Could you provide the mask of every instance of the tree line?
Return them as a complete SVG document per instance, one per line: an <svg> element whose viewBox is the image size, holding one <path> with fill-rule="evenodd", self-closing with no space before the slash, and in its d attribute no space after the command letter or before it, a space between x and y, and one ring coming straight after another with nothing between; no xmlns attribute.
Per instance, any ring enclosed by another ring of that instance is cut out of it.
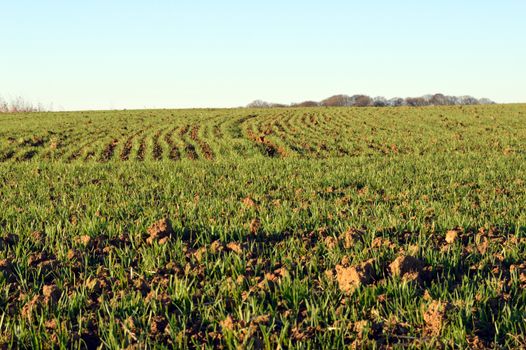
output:
<svg viewBox="0 0 526 350"><path fill-rule="evenodd" d="M384 97L380 96L374 98L369 96L360 94L350 96L342 94L332 96L320 101L304 101L299 103L283 104L272 103L260 100L256 100L248 104L246 108L268 108L291 107L389 107L410 106L414 107L427 106L467 105L478 105L495 104L492 100L485 98L478 99L471 96L449 96L439 93L431 95L426 95L419 97L408 97L404 98L396 97L388 99Z"/></svg>
<svg viewBox="0 0 526 350"><path fill-rule="evenodd" d="M0 95L0 113L14 113L37 112L42 112L48 110L41 104L35 104L28 101L21 97L18 97L10 101L5 100Z"/></svg>

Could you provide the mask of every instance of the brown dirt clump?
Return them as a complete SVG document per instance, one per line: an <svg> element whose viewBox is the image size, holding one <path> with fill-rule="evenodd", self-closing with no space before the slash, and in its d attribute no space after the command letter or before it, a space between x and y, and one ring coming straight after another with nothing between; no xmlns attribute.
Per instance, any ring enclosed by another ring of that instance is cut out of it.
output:
<svg viewBox="0 0 526 350"><path fill-rule="evenodd" d="M119 140L118 139L114 139L107 145L103 151L100 161L105 162L109 161L113 156L114 152L115 149L118 144Z"/></svg>
<svg viewBox="0 0 526 350"><path fill-rule="evenodd" d="M449 230L446 234L446 235L445 239L448 244L452 244L453 243L458 239L459 231L457 230Z"/></svg>
<svg viewBox="0 0 526 350"><path fill-rule="evenodd" d="M272 157L283 157L287 155L284 149L275 145L269 140L265 139L265 135L259 136L252 131L248 131L247 134L249 139L255 143L262 151L265 156Z"/></svg>
<svg viewBox="0 0 526 350"><path fill-rule="evenodd" d="M79 243L85 247L89 247L90 246L92 242L92 238L88 235L82 235L77 238L78 243Z"/></svg>
<svg viewBox="0 0 526 350"><path fill-rule="evenodd" d="M80 147L82 148L78 149L71 154L67 159L70 162L75 160L79 158L84 148L85 147Z"/></svg>
<svg viewBox="0 0 526 350"><path fill-rule="evenodd" d="M0 237L0 249L4 249L4 247L12 246L17 244L19 240L19 238L17 235L11 234L6 234L2 236L4 237Z"/></svg>
<svg viewBox="0 0 526 350"><path fill-rule="evenodd" d="M0 259L0 271L5 270L7 270L11 268L11 264L8 259Z"/></svg>
<svg viewBox="0 0 526 350"><path fill-rule="evenodd" d="M344 247L345 249L349 249L362 240L363 232L355 229L349 229L342 234L344 243Z"/></svg>
<svg viewBox="0 0 526 350"><path fill-rule="evenodd" d="M526 288L526 263L523 263L519 265L513 264L509 267L510 274L516 274L520 283L522 287L522 288Z"/></svg>
<svg viewBox="0 0 526 350"><path fill-rule="evenodd" d="M199 138L199 131L200 125L196 125L192 128L190 138L198 144L202 151L205 158L209 160L210 160L214 159L214 155L212 150L210 146L204 141Z"/></svg>
<svg viewBox="0 0 526 350"><path fill-rule="evenodd" d="M336 275L339 287L342 292L346 293L350 293L362 285L366 285L372 282L373 278L373 260L371 259L360 264L353 266L349 267L345 267L341 265L336 265Z"/></svg>
<svg viewBox="0 0 526 350"><path fill-rule="evenodd" d="M223 244L218 240L215 241L211 243L209 248L211 253L214 254L221 252L223 249Z"/></svg>
<svg viewBox="0 0 526 350"><path fill-rule="evenodd" d="M191 160L195 160L199 158L194 145L190 144L191 143L186 143L185 146L185 151L187 155L187 158Z"/></svg>
<svg viewBox="0 0 526 350"><path fill-rule="evenodd" d="M199 144L200 146L206 159L211 160L213 160L215 157L211 147L205 142L201 140L200 139Z"/></svg>
<svg viewBox="0 0 526 350"><path fill-rule="evenodd" d="M354 322L354 324L352 326L353 331L356 332L358 339L362 339L364 334L365 330L370 327L370 321L366 320L361 320Z"/></svg>
<svg viewBox="0 0 526 350"><path fill-rule="evenodd" d="M198 125L194 125L192 128L190 138L195 141L199 140L198 139L198 134L200 126Z"/></svg>
<svg viewBox="0 0 526 350"><path fill-rule="evenodd" d="M302 341L306 341L314 337L316 333L321 331L321 327L319 326L315 327L311 326L302 327L296 326L292 328L291 333L291 338L295 341L301 342Z"/></svg>
<svg viewBox="0 0 526 350"><path fill-rule="evenodd" d="M133 135L130 136L125 142L123 148L121 152L120 159L124 161L128 160L130 156L133 145L133 138L141 132L138 132Z"/></svg>
<svg viewBox="0 0 526 350"><path fill-rule="evenodd" d="M478 336L476 335L468 335L466 340L469 346L469 349L476 350L484 350L490 348L490 346L483 340Z"/></svg>
<svg viewBox="0 0 526 350"><path fill-rule="evenodd" d="M235 329L235 324L231 316L229 314L224 320L219 322L220 325L223 331L227 330L231 331Z"/></svg>
<svg viewBox="0 0 526 350"><path fill-rule="evenodd" d="M55 285L46 285L43 287L43 291L42 293L45 299L44 298L45 303L50 303L54 304L55 303L59 300L62 293L62 291Z"/></svg>
<svg viewBox="0 0 526 350"><path fill-rule="evenodd" d="M331 250L335 249L338 245L339 242L337 238L330 236L329 236L325 238L324 242L326 246L329 250Z"/></svg>
<svg viewBox="0 0 526 350"><path fill-rule="evenodd" d="M0 156L0 162L3 162L8 160L12 158L15 154L16 153L12 150L10 150L1 155Z"/></svg>
<svg viewBox="0 0 526 350"><path fill-rule="evenodd" d="M142 137L140 141L139 147L137 153L137 160L142 161L144 160L146 151L146 142L145 137Z"/></svg>
<svg viewBox="0 0 526 350"><path fill-rule="evenodd" d="M391 242L389 239L387 239L380 237L376 237L372 242L372 248L375 249L383 248L394 249L397 247L396 243Z"/></svg>
<svg viewBox="0 0 526 350"><path fill-rule="evenodd" d="M451 305L448 303L434 300L429 305L424 313L424 318L425 326L424 331L427 335L434 336L439 336L444 326L447 321L447 312L451 309Z"/></svg>
<svg viewBox="0 0 526 350"><path fill-rule="evenodd" d="M261 226L261 222L259 218L255 218L251 221L250 226L250 232L253 234L257 234L259 231Z"/></svg>
<svg viewBox="0 0 526 350"><path fill-rule="evenodd" d="M180 158L180 153L177 147L172 139L171 135L175 132L175 128L166 133L164 138L169 147L169 156L168 154L169 159L174 160L179 160Z"/></svg>
<svg viewBox="0 0 526 350"><path fill-rule="evenodd" d="M160 244L165 244L174 233L172 227L171 222L167 217L158 221L152 225L147 229L149 236L146 241L150 245L157 241Z"/></svg>
<svg viewBox="0 0 526 350"><path fill-rule="evenodd" d="M258 325L262 324L264 325L269 323L271 319L270 315L266 314L262 314L264 315L259 315L252 318L250 322L250 323L254 325Z"/></svg>
<svg viewBox="0 0 526 350"><path fill-rule="evenodd" d="M53 319L45 321L44 326L47 328L45 329L53 330L57 329L59 325L58 326L58 321L56 319Z"/></svg>
<svg viewBox="0 0 526 350"><path fill-rule="evenodd" d="M48 257L46 253L44 252L40 252L42 253L35 253L31 254L28 258L28 265L31 266L35 266L40 263L47 260Z"/></svg>
<svg viewBox="0 0 526 350"><path fill-rule="evenodd" d="M62 291L55 285L45 285L42 291L42 295L36 295L22 307L21 314L22 317L30 321L32 320L33 313L38 312L46 305L53 305L57 303L60 298Z"/></svg>
<svg viewBox="0 0 526 350"><path fill-rule="evenodd" d="M159 142L159 139L162 131L160 130L158 130L155 134L153 138L153 158L156 160L160 160L162 157L163 149Z"/></svg>
<svg viewBox="0 0 526 350"><path fill-rule="evenodd" d="M69 249L66 256L67 256L67 259L71 261L72 260L76 260L80 258L81 257L81 253L78 251L74 249Z"/></svg>
<svg viewBox="0 0 526 350"><path fill-rule="evenodd" d="M40 231L33 231L31 234L31 238L33 241L34 242L38 244L42 244L45 243L45 235Z"/></svg>
<svg viewBox="0 0 526 350"><path fill-rule="evenodd" d="M180 136L183 136L187 134L189 130L190 126L190 125L186 124L188 125L183 126L179 131Z"/></svg>
<svg viewBox="0 0 526 350"><path fill-rule="evenodd" d="M178 150L177 146L173 145L170 150L169 157L172 160L180 160L181 157L179 149Z"/></svg>
<svg viewBox="0 0 526 350"><path fill-rule="evenodd" d="M5 278L10 279L14 276L12 276L13 270L13 266L11 262L7 259L0 259L0 276L3 274Z"/></svg>
<svg viewBox="0 0 526 350"><path fill-rule="evenodd" d="M229 243L228 243L226 247L230 250L236 253L241 254L243 251L242 247L239 243L231 242Z"/></svg>
<svg viewBox="0 0 526 350"><path fill-rule="evenodd" d="M43 297L39 295L35 295L33 298L22 307L21 314L22 318L26 319L30 321L32 320L32 314L38 310L42 308Z"/></svg>
<svg viewBox="0 0 526 350"><path fill-rule="evenodd" d="M151 289L149 285L145 279L143 278L137 278L133 283L134 286L136 290L138 290L143 296L147 296Z"/></svg>
<svg viewBox="0 0 526 350"><path fill-rule="evenodd" d="M247 197L243 199L242 202L245 207L250 208L255 207L255 202L249 197Z"/></svg>
<svg viewBox="0 0 526 350"><path fill-rule="evenodd" d="M35 150L30 150L18 156L17 159L19 161L27 161L33 158L37 153Z"/></svg>
<svg viewBox="0 0 526 350"><path fill-rule="evenodd" d="M489 247L489 240L487 236L483 234L477 234L475 238L476 247L479 253L482 255L486 254L487 251Z"/></svg>
<svg viewBox="0 0 526 350"><path fill-rule="evenodd" d="M44 274L51 271L59 266L59 262L55 259L57 258L52 254L48 254L45 252L41 252L39 253L35 253L31 254L28 258L28 265L33 268L39 268Z"/></svg>
<svg viewBox="0 0 526 350"><path fill-rule="evenodd" d="M418 279L422 270L424 266L423 262L416 258L412 256L408 255L401 255L394 260L389 266L390 269L393 276L399 276L405 279L409 280L413 280Z"/></svg>
<svg viewBox="0 0 526 350"><path fill-rule="evenodd" d="M163 333L168 325L168 322L164 316L163 316L157 315L159 316L155 316L151 319L150 328L150 332L153 336L160 335Z"/></svg>
<svg viewBox="0 0 526 350"><path fill-rule="evenodd" d="M93 294L98 294L102 291L103 285L103 281L102 283L101 279L94 277L89 277L86 281L86 287L89 292Z"/></svg>

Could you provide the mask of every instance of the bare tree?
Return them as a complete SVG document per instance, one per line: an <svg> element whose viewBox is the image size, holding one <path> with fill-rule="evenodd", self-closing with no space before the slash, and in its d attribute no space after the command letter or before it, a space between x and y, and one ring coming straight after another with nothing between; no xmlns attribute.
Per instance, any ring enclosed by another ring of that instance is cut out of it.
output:
<svg viewBox="0 0 526 350"><path fill-rule="evenodd" d="M475 105L479 103L477 99L471 96L466 95L466 96L460 96L461 104L466 105Z"/></svg>
<svg viewBox="0 0 526 350"><path fill-rule="evenodd" d="M349 106L362 107L366 107L370 106L381 107L387 106L391 107L406 106L412 106L417 107L433 105L441 106L444 105L463 105L486 104L493 104L494 102L486 98L478 100L471 96L448 96L441 93L437 93L432 95L426 95L419 97L408 97L404 99L399 97L392 98L388 100L384 97L378 97L372 98L366 95L356 95L350 96L342 94L334 95L319 102L311 101L306 101L299 103L293 103L289 106L296 107L315 107L319 106L332 107L345 107ZM287 105L270 103L260 100L255 100L246 106L252 108L288 107Z"/></svg>
<svg viewBox="0 0 526 350"><path fill-rule="evenodd" d="M373 104L373 99L370 97L366 95L356 95L352 97L354 101L353 104L353 106L359 107L363 107L372 106Z"/></svg>
<svg viewBox="0 0 526 350"><path fill-rule="evenodd" d="M378 96L373 98L373 106L378 107L384 107L388 105L388 102L386 98L382 96Z"/></svg>
<svg viewBox="0 0 526 350"><path fill-rule="evenodd" d="M459 97L455 96L446 96L448 106L449 105L460 105L461 103L461 101Z"/></svg>
<svg viewBox="0 0 526 350"><path fill-rule="evenodd" d="M0 113L7 113L9 111L9 107L7 102L0 96Z"/></svg>
<svg viewBox="0 0 526 350"><path fill-rule="evenodd" d="M417 107L425 106L429 104L424 97L409 97L405 99L406 103L410 106Z"/></svg>
<svg viewBox="0 0 526 350"><path fill-rule="evenodd" d="M447 102L446 96L440 93L436 93L438 94L434 94L430 99L430 103L433 105L445 105L449 104Z"/></svg>
<svg viewBox="0 0 526 350"><path fill-rule="evenodd" d="M351 106L353 102L352 98L347 95L339 94L341 95L335 95L323 100L319 103L323 106L330 107L334 107Z"/></svg>
<svg viewBox="0 0 526 350"><path fill-rule="evenodd" d="M494 104L496 103L491 100L487 98L482 98L480 99L479 100L479 104L485 105Z"/></svg>
<svg viewBox="0 0 526 350"><path fill-rule="evenodd" d="M298 107L316 107L320 106L320 103L313 101L304 101L302 102L297 104L293 104L293 106Z"/></svg>
<svg viewBox="0 0 526 350"><path fill-rule="evenodd" d="M271 107L270 103L267 102L262 100L255 100L253 101L247 105L247 108L269 108Z"/></svg>
<svg viewBox="0 0 526 350"><path fill-rule="evenodd" d="M400 97L395 97L388 100L388 106L397 107L406 105L406 103L404 99Z"/></svg>
<svg viewBox="0 0 526 350"><path fill-rule="evenodd" d="M40 112L46 109L40 104L34 104L28 101L21 97L18 97L10 102L7 101L0 97L0 113L17 113L36 112Z"/></svg>

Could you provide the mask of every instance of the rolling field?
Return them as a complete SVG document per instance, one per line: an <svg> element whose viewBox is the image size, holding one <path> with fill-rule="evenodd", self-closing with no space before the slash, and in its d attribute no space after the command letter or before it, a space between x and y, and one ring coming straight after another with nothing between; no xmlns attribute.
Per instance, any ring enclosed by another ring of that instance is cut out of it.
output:
<svg viewBox="0 0 526 350"><path fill-rule="evenodd" d="M0 349L17 347L38 348L326 348L526 348L526 105L483 106L406 108L354 108L167 110L10 114L0 116Z"/></svg>

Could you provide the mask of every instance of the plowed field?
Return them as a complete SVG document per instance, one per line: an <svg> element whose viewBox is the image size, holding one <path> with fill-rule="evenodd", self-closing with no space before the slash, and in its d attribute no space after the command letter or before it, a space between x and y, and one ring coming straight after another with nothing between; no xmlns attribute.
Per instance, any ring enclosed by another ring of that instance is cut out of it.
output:
<svg viewBox="0 0 526 350"><path fill-rule="evenodd" d="M458 107L159 110L59 113L0 114L0 348L7 348L325 348L520 348L526 345L526 105L495 105Z"/></svg>

